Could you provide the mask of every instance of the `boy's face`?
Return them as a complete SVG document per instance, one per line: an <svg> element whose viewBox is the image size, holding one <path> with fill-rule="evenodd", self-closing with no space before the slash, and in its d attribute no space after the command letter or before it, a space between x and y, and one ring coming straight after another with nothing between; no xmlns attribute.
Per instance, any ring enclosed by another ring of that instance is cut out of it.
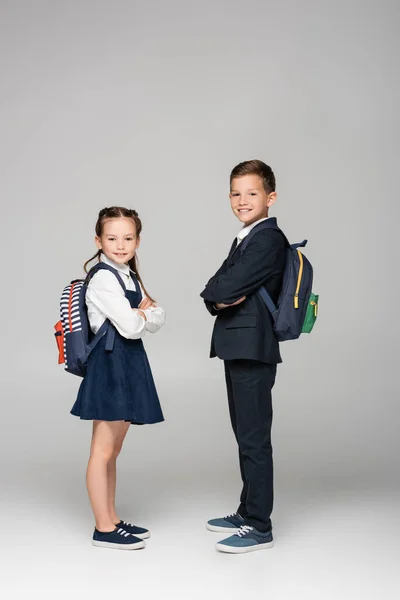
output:
<svg viewBox="0 0 400 600"><path fill-rule="evenodd" d="M234 213L241 222L246 226L251 224L260 219L267 217L269 208L274 204L277 196L275 192L268 194L265 190L261 179L258 175L250 174L232 180L230 196L231 207Z"/></svg>

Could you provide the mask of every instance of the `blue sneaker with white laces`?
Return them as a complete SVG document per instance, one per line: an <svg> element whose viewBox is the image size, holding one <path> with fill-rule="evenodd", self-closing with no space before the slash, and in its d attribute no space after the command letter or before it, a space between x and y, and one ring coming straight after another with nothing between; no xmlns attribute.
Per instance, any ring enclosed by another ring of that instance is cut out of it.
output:
<svg viewBox="0 0 400 600"><path fill-rule="evenodd" d="M125 530L135 536L141 539L146 539L150 537L150 533L148 529L136 526L130 523L124 521L120 521L116 526L117 528L121 528Z"/></svg>
<svg viewBox="0 0 400 600"><path fill-rule="evenodd" d="M224 533L236 533L244 524L244 520L242 516L238 513L234 513L221 518L212 519L207 522L206 527L209 531Z"/></svg>
<svg viewBox="0 0 400 600"><path fill-rule="evenodd" d="M96 529L94 531L92 542L93 546L124 550L133 550L140 549L145 547L145 542L137 537L136 537L122 528L118 527L116 529L110 532L101 532Z"/></svg>
<svg viewBox="0 0 400 600"><path fill-rule="evenodd" d="M237 533L227 538L216 544L216 549L222 552L229 553L245 553L270 548L274 546L272 532L263 533L252 527L251 526L243 525Z"/></svg>

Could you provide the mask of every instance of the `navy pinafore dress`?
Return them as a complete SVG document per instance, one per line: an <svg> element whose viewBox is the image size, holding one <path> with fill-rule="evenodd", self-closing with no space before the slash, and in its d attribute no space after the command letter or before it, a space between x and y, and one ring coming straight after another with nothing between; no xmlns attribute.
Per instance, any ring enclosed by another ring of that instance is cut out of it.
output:
<svg viewBox="0 0 400 600"><path fill-rule="evenodd" d="M150 424L162 422L164 418L147 356L142 339L129 339L122 337L110 322L109 327L113 327L115 338L112 351L106 350L107 333L103 336L89 356L86 374L81 384L76 401L71 411L72 414L86 420L97 420L112 421L121 420L128 421L134 424ZM137 291L125 290L125 294L132 308L138 308L142 298L138 281L131 271L131 275Z"/></svg>

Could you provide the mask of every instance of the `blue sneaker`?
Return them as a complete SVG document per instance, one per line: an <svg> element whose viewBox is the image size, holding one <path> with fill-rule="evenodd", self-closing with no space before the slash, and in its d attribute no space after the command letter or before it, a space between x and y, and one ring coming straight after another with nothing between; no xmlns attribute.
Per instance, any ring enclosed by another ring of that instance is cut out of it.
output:
<svg viewBox="0 0 400 600"><path fill-rule="evenodd" d="M150 533L148 529L136 526L130 523L124 521L120 521L116 526L117 528L121 528L125 530L127 532L141 539L146 539L150 537Z"/></svg>
<svg viewBox="0 0 400 600"><path fill-rule="evenodd" d="M233 513L222 518L218 518L207 521L206 527L209 531L227 533L234 533L238 532L240 528L244 525L244 520L239 513Z"/></svg>
<svg viewBox="0 0 400 600"><path fill-rule="evenodd" d="M95 546L102 547L125 550L134 550L146 547L145 546L145 542L137 537L136 537L122 528L117 528L110 532L101 532L96 529L94 531L92 544Z"/></svg>
<svg viewBox="0 0 400 600"><path fill-rule="evenodd" d="M229 553L245 553L253 551L271 548L274 544L273 539L272 532L264 533L260 532L251 526L243 525L237 533L227 538L216 544L216 549L222 552Z"/></svg>

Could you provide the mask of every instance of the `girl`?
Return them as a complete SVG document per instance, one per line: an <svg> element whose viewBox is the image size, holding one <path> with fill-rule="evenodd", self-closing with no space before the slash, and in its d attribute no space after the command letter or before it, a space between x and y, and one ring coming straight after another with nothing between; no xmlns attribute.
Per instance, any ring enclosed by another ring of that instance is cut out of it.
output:
<svg viewBox="0 0 400 600"><path fill-rule="evenodd" d="M89 282L86 295L86 302L91 330L96 333L107 318L111 324L114 339L112 352L106 347L108 334L104 335L89 356L87 370L71 413L83 419L94 420L90 456L87 469L87 488L96 523L92 545L122 549L136 549L145 547L144 539L150 536L149 531L121 520L117 515L115 507L116 473L116 460L121 450L124 439L130 424L158 423L164 420L142 339L146 331L154 333L164 324L165 314L146 291L138 272L136 257L142 225L136 211L120 207L110 207L100 211L95 230L98 252L84 264L86 273L88 264L95 259L104 266L95 268L88 275Z"/></svg>

